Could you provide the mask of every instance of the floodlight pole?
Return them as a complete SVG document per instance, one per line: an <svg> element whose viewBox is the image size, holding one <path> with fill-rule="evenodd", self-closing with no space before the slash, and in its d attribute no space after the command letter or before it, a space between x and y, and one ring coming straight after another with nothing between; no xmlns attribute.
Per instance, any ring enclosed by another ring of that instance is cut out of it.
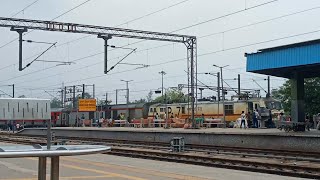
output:
<svg viewBox="0 0 320 180"><path fill-rule="evenodd" d="M22 39L24 31L25 32L27 32L27 28L21 28L15 27L11 27L10 31L11 30L12 31L16 31L19 35L19 71L22 71L23 70L22 61L22 55L23 57L22 53L23 55L22 50L22 45L23 39Z"/></svg>

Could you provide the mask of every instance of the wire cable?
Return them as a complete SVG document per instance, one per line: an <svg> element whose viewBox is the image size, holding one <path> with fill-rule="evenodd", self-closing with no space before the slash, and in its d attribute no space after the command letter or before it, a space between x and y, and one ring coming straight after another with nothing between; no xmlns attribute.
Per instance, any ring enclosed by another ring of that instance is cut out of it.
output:
<svg viewBox="0 0 320 180"><path fill-rule="evenodd" d="M296 37L313 33L320 32L320 30L314 30L316 31L311 31L309 32L292 35L284 37L272 39L270 40L262 41L255 43L248 44L230 48L223 50L214 51L202 54L199 54L198 57L205 56L218 53L221 52L237 49L250 46L266 43L273 42L273 41L277 41L290 38ZM178 59L172 60L160 63L155 64L151 64L150 67L158 66L160 65L167 64L180 61L184 61L186 59L184 58L180 58ZM121 73L125 72L129 72L135 70L135 69L131 70L128 70L117 72L110 74L109 75ZM78 81L90 79L97 77L103 77L104 75L102 76L96 76L83 79L77 80Z"/></svg>
<svg viewBox="0 0 320 180"><path fill-rule="evenodd" d="M52 21L57 19L78 8L87 3L91 1L92 0L86 0L85 2L81 3L78 5L63 13L52 19L50 20ZM0 45L0 49L1 49L7 46L15 41L19 39L20 38L16 38L8 42L1 46ZM29 34L35 30L32 30L24 34L25 35Z"/></svg>
<svg viewBox="0 0 320 180"><path fill-rule="evenodd" d="M224 52L232 50L239 49L245 47L267 43L291 38L315 33L320 32L320 28L319 30L312 31L298 34L273 39L264 41L260 41L260 42L243 45L229 48L223 50L219 50L205 53L201 54L198 54L198 57L205 56L213 54L218 54L216 53ZM168 64L181 61L185 61L186 58L184 56L183 58L179 58L177 59L171 60L164 62L149 65L149 67L152 67L161 65ZM76 81L79 81L84 80L101 77L103 77L106 75L98 75L100 76L95 76L84 79L80 79ZM107 75L117 74L120 73L133 71L137 69L133 69L131 70L126 70L113 73ZM18 75L18 77L15 77L8 79L11 80L19 77ZM4 81L0 81L0 83L8 81L9 80L2 80ZM29 74L24 74L26 75L21 75L20 77L28 75ZM101 62L97 63L95 63L95 65L98 64L103 63ZM25 81L21 83L31 82L29 81ZM84 68L89 67L87 66L83 67L81 68ZM58 76L60 74L64 74L62 73L58 73ZM52 86L47 86L50 87ZM71 62L73 62L72 60ZM48 69L47 67L46 69ZM77 68L76 70L78 70ZM70 72L69 70L68 72ZM56 76L57 74L56 75L53 76Z"/></svg>
<svg viewBox="0 0 320 180"><path fill-rule="evenodd" d="M24 11L39 1L40 0L35 0L35 1L25 7L21 10L14 14L9 17L12 18Z"/></svg>

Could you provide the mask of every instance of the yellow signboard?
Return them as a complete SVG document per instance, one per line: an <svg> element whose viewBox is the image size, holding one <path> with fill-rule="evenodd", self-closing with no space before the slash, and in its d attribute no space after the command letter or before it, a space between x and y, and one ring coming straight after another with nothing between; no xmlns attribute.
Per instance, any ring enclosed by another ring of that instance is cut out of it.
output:
<svg viewBox="0 0 320 180"><path fill-rule="evenodd" d="M79 106L79 111L96 111L96 99L79 99L78 108Z"/></svg>

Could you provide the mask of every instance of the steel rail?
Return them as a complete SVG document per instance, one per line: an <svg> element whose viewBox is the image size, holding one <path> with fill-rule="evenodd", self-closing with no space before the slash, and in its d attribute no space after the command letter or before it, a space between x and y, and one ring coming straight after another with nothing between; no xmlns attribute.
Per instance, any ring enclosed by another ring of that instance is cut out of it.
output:
<svg viewBox="0 0 320 180"><path fill-rule="evenodd" d="M94 139L96 140L85 138L67 138L64 140L69 140L72 145L72 143L79 144L84 143L89 144L108 145L112 145L112 151L107 153L114 155L132 157L160 160L170 161L182 163L194 164L213 167L220 167L224 168L275 174L289 176L320 179L319 168L319 161L308 161L310 158L297 157L283 156L275 156L271 153L281 153L279 152L273 152L261 150L252 151L258 153L265 153L265 155L243 153L247 151L241 151L242 153L226 152L232 150L231 148L221 149L218 151L203 150L201 145L199 148L186 148L188 152L182 153L169 152L169 147L164 147L163 144L157 146L155 143L147 143L139 145L137 144L111 143L102 139ZM32 138L27 141L25 136L14 136L15 139L9 137L13 135L9 135L9 136L1 138L0 141L15 142L27 144L35 142L41 142L46 143L45 138ZM310 162L307 166L302 163L309 162ZM299 154L303 156L308 154Z"/></svg>

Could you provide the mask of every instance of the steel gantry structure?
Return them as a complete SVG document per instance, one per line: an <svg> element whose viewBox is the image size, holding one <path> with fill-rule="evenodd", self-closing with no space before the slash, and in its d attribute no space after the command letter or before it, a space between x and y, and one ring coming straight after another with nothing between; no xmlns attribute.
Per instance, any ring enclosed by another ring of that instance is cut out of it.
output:
<svg viewBox="0 0 320 180"><path fill-rule="evenodd" d="M74 33L89 34L96 35L104 40L105 46L105 61L104 68L106 74L108 70L107 56L108 44L108 40L114 37L130 38L148 40L164 41L182 43L186 45L187 49L188 84L190 85L188 89L188 93L191 98L191 118L193 126L195 125L194 116L195 118L195 110L197 95L197 83L196 79L197 65L197 40L195 36L183 35L177 34L146 31L130 29L109 27L101 26L87 25L74 23L68 23L53 21L34 20L28 19L8 18L4 17L0 17L0 27L9 27L13 31L19 32L19 71L23 71L22 60L22 39L23 33L27 32L28 29L36 30L61 32Z"/></svg>

